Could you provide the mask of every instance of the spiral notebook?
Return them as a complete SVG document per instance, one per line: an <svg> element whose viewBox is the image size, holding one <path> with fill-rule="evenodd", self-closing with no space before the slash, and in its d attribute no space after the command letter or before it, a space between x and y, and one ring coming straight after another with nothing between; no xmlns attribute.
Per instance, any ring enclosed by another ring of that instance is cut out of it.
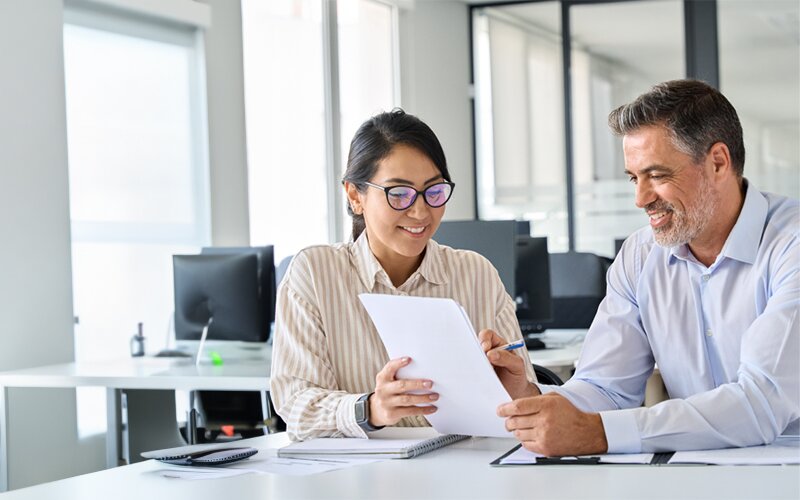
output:
<svg viewBox="0 0 800 500"><path fill-rule="evenodd" d="M388 427L369 434L369 439L355 438L319 438L293 443L278 450L278 456L298 458L304 457L345 455L352 458L411 458L459 441L468 437L464 435L450 434L440 434L430 427L405 428L397 427Z"/></svg>

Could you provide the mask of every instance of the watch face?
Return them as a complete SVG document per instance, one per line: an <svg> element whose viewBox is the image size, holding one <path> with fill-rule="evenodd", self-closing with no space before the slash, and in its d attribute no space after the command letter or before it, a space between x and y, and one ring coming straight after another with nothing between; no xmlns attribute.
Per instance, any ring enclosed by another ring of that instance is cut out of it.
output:
<svg viewBox="0 0 800 500"><path fill-rule="evenodd" d="M366 420L365 411L365 401L357 401L355 405L355 417L357 422L363 422Z"/></svg>

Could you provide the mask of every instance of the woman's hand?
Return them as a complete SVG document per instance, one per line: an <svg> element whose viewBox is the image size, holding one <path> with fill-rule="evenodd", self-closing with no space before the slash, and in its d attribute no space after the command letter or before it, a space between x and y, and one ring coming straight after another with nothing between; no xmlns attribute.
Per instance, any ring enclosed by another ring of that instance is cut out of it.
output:
<svg viewBox="0 0 800 500"><path fill-rule="evenodd" d="M505 340L492 330L487 329L480 331L478 336L482 348L487 355L488 359L493 366L498 377L512 399L534 396L540 394L538 387L528 381L524 361L521 356L509 351L495 349L500 346L506 344Z"/></svg>
<svg viewBox="0 0 800 500"><path fill-rule="evenodd" d="M390 360L377 375L375 391L369 399L370 411L370 424L376 427L393 425L403 418L409 416L433 414L438 408L430 403L438 401L439 395L431 390L433 384L431 380L413 379L396 379L397 371L411 362L410 358L405 357L397 359Z"/></svg>

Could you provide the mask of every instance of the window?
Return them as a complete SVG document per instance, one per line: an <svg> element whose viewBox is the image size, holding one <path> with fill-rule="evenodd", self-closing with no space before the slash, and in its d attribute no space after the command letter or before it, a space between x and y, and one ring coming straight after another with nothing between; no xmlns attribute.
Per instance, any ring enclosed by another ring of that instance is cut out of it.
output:
<svg viewBox="0 0 800 500"><path fill-rule="evenodd" d="M71 10L65 16L64 40L73 272L75 314L79 321L75 329L75 353L77 362L130 356L129 341L140 321L144 324L148 352L157 351L167 343L173 307L171 254L194 253L209 240L209 231L205 117L199 38L193 30ZM79 435L105 431L104 392L81 388L78 393Z"/></svg>
<svg viewBox="0 0 800 500"><path fill-rule="evenodd" d="M532 221L532 233L537 236L548 236L550 250L566 250L567 246L563 95L560 24L560 5L556 2L541 2L520 7L488 8L477 11L474 19L475 51L476 126L478 206L480 217L487 219L526 219Z"/></svg>
<svg viewBox="0 0 800 500"><path fill-rule="evenodd" d="M718 2L720 77L720 87L736 108L743 126L746 151L745 175L759 189L796 198L800 196L800 83L800 3L794 0L762 0L754 1Z"/></svg>
<svg viewBox="0 0 800 500"><path fill-rule="evenodd" d="M634 205L634 191L625 174L621 140L612 135L607 125L607 117L611 110L634 99L656 83L684 77L683 10L680 0L650 0L643 1L573 6L570 11L572 78L572 124L575 243L575 250L609 256L615 255L614 240L624 238L647 223L642 211Z"/></svg>
<svg viewBox="0 0 800 500"><path fill-rule="evenodd" d="M337 193L352 135L360 124L371 115L398 105L396 59L396 7L373 0L342 0L323 4L323 0L242 0L242 10L250 204L251 244L256 245L275 244L276 259L293 254L305 246L348 239L349 231L343 204L335 204L329 198ZM329 148L334 137L340 138L335 148ZM329 58L332 51L337 57Z"/></svg>
<svg viewBox="0 0 800 500"><path fill-rule="evenodd" d="M586 4L572 4L569 9L570 51L571 186L567 182L562 31L562 2L537 2L475 9L473 13L476 102L475 110L479 217L486 219L530 219L534 236L547 236L550 251L578 250L613 256L615 239L624 237L645 223L633 203L633 193L623 175L624 167L620 143L607 130L606 119L609 110L633 98L656 82L683 76L681 5L678 0Z"/></svg>

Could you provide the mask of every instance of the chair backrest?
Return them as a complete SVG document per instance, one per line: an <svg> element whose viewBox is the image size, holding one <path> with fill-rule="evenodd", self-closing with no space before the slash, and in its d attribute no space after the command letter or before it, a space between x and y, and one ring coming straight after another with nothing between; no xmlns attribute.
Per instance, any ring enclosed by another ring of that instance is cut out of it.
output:
<svg viewBox="0 0 800 500"><path fill-rule="evenodd" d="M532 365L536 376L539 383L550 385L562 385L563 383L559 376L549 369L534 363Z"/></svg>
<svg viewBox="0 0 800 500"><path fill-rule="evenodd" d="M593 320L599 305L605 295L606 289L606 272L610 264L610 259L590 253L571 252L550 254L550 269L552 293L553 319L547 326L551 328L588 328Z"/></svg>
<svg viewBox="0 0 800 500"><path fill-rule="evenodd" d="M275 278L276 288L280 285L292 259L294 255L290 255L283 258L280 262L276 268L275 274Z"/></svg>

